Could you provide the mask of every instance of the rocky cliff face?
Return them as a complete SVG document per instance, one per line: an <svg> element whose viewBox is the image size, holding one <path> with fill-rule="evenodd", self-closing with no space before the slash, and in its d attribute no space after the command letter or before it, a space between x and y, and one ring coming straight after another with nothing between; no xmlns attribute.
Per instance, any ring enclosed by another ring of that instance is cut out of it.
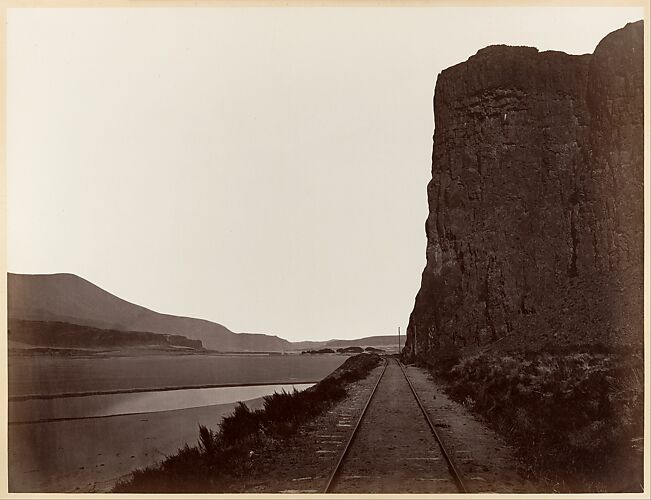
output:
<svg viewBox="0 0 651 500"><path fill-rule="evenodd" d="M545 344L641 344L643 332L643 28L641 20L612 33L602 40L592 55L576 56L524 47L492 46L481 50L467 61L443 71L437 79L434 101L435 119L432 178L428 186L429 214L426 224L427 261L407 333L407 353L428 357L447 349L496 346L533 347Z"/></svg>

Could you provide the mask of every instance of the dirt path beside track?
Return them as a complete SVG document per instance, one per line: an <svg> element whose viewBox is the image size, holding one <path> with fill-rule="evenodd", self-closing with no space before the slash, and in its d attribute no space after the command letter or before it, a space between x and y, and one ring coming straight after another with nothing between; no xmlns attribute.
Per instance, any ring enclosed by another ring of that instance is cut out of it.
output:
<svg viewBox="0 0 651 500"><path fill-rule="evenodd" d="M397 363L392 359L378 388L333 488L332 493L458 493L436 441L428 427L420 410ZM323 491L368 398L382 371L381 366L374 369L367 378L349 385L348 396L299 431L297 435L285 442L278 442L275 448L254 460L254 467L241 484L233 486L232 491L251 492L318 493ZM428 413L462 476L468 492L520 493L542 491L518 475L520 467L513 451L503 440L460 405L450 400L422 368L408 366L407 372Z"/></svg>

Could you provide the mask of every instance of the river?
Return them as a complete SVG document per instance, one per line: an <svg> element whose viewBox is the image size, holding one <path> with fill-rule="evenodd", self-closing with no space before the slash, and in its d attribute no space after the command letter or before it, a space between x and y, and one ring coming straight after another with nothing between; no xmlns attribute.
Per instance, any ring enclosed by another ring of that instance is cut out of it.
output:
<svg viewBox="0 0 651 500"><path fill-rule="evenodd" d="M143 356L62 357L56 356L9 357L9 374L8 479L10 492L108 492L118 479L125 477L134 469L153 465L186 444L197 444L199 424L217 430L223 417L231 414L238 401L244 401L253 410L263 405L263 396L281 390L305 389L328 374L346 360L345 356L232 356L231 355ZM221 387L187 387L208 385Z"/></svg>
<svg viewBox="0 0 651 500"><path fill-rule="evenodd" d="M130 393L102 394L83 396L74 396L51 398L39 398L9 402L9 424L69 419L91 418L165 411L224 404L254 399L280 391L304 390L314 384L275 384L273 385L263 385L185 389L157 391L156 390Z"/></svg>

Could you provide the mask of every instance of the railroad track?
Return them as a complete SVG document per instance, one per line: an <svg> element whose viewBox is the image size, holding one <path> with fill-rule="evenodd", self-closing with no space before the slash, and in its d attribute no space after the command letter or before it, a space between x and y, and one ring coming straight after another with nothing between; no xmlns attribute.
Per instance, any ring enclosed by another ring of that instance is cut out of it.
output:
<svg viewBox="0 0 651 500"><path fill-rule="evenodd" d="M398 360L386 359L381 373L340 455L337 463L330 475L323 493L329 493L335 491L344 478L348 480L368 477L361 475L356 475L360 469L359 465L352 464L351 455L357 447L364 448L367 443L358 443L360 431L369 413L369 409L373 408L376 413L375 418L382 411L381 407L374 407L373 402L377 400L378 388L381 384L390 365L393 376L393 386L385 388L383 398L392 398L391 388L396 392L396 370L394 364L398 366L420 411L422 418L421 425L426 426L434 438L447 469L448 476L447 480L452 483L460 493L466 493L467 491L460 475L452 459L411 382L403 365ZM439 457L430 457L431 463L438 466L438 473L441 473L439 462ZM428 460L428 457L410 457L405 460ZM404 463L395 465L408 471L409 465ZM343 478L344 471L348 468L354 472ZM369 450L365 449L360 454L368 456ZM445 481L445 479L438 478L431 481ZM412 414L408 416L413 417L416 410L412 410ZM403 388L398 388L400 393L404 392ZM402 403L401 408L408 405ZM377 450L380 455L383 450ZM378 458L387 459L379 455ZM418 433L424 432L421 428ZM373 422L368 424L373 427Z"/></svg>

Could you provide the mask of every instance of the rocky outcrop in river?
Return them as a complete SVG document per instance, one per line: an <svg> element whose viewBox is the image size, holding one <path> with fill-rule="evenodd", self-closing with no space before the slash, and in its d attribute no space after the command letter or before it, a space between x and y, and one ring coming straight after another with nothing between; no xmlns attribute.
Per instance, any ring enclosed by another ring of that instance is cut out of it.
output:
<svg viewBox="0 0 651 500"><path fill-rule="evenodd" d="M428 186L429 214L426 224L427 260L407 332L406 352L426 357L449 348L472 349L492 346L531 347L543 345L612 344L641 345L643 328L643 45L643 26L640 20L606 36L591 55L574 56L559 52L542 52L530 47L489 46L459 65L444 70L438 77L434 96L435 124L431 180Z"/></svg>

